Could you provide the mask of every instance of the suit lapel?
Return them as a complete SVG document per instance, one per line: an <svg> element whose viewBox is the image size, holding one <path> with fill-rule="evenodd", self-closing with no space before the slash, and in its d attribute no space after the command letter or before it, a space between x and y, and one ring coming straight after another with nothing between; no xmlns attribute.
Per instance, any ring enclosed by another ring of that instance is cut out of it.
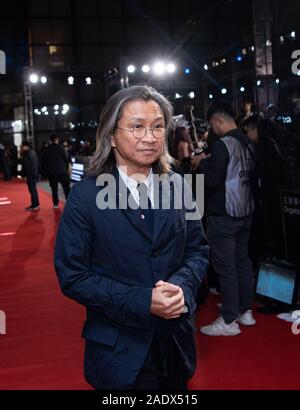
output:
<svg viewBox="0 0 300 410"><path fill-rule="evenodd" d="M141 216L142 214L141 209L131 209L128 203L129 197L131 194L129 190L123 181L119 174L117 167L113 173L116 181L116 192L117 196L116 201L117 207L119 210L119 206L122 200L125 205L127 203L126 209L120 209L129 220L133 226L146 236L148 239L152 241L152 236L149 232ZM133 200L133 198L130 199Z"/></svg>
<svg viewBox="0 0 300 410"><path fill-rule="evenodd" d="M130 221L132 225L147 237L153 244L157 242L164 227L172 211L174 195L173 194L174 189L173 184L169 184L169 178L167 175L164 180L159 183L159 188L154 190L154 197L155 205L153 221L153 235L151 236L146 227L144 222L141 217L142 211L139 209L132 209L128 206L124 209L120 209ZM116 192L117 198L116 197L117 210L119 206L122 200L128 204L128 200L130 192L120 176L116 166L113 172L116 183Z"/></svg>
<svg viewBox="0 0 300 410"><path fill-rule="evenodd" d="M155 197L155 204L158 203L159 205L158 209L154 209L154 218L153 239L153 244L158 240L163 229L172 211L174 194L173 196L173 184L169 184L169 179L167 176L163 181L159 183L159 189L157 194L156 190L154 193ZM157 199L156 196L159 192L159 196ZM170 200L171 197L171 202Z"/></svg>

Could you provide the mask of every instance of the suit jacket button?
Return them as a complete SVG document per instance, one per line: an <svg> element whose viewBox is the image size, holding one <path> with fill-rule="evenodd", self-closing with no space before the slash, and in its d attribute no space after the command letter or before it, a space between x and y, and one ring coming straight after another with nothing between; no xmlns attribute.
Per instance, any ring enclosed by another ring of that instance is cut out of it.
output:
<svg viewBox="0 0 300 410"><path fill-rule="evenodd" d="M141 219L144 220L145 219L145 215L141 214Z"/></svg>

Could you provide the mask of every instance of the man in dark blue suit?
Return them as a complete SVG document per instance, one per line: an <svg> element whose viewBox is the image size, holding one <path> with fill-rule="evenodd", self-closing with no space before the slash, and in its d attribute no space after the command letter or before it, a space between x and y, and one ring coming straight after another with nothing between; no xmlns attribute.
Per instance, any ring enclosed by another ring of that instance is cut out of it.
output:
<svg viewBox="0 0 300 410"><path fill-rule="evenodd" d="M166 138L172 119L172 106L161 94L151 88L143 86L134 86L120 91L111 97L102 111L97 136L97 147L94 156L90 176L73 187L65 208L58 231L55 253L55 266L62 292L87 308L87 318L83 330L83 336L86 340L85 363L85 378L96 389L186 389L188 379L193 375L196 363L194 315L196 306L195 299L201 281L207 269L208 250L200 219L190 216L197 214L197 209L191 210L182 199L188 188L181 176L170 171L172 160L167 150Z"/></svg>

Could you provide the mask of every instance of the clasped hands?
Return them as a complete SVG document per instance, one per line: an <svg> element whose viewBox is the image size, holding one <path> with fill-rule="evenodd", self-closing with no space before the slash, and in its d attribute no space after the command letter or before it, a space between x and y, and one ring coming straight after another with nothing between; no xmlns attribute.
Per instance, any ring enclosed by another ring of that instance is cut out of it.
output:
<svg viewBox="0 0 300 410"><path fill-rule="evenodd" d="M180 317L182 313L185 313L185 304L184 295L182 290L179 286L160 280L155 285L152 291L151 313L157 316L161 317L165 319L175 319Z"/></svg>

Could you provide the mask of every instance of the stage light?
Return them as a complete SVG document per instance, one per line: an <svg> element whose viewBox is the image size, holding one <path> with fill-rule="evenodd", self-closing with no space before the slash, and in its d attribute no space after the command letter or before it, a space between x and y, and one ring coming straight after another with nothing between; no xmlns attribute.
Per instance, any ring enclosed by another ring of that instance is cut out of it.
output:
<svg viewBox="0 0 300 410"><path fill-rule="evenodd" d="M154 64L153 69L154 73L157 75L163 75L165 71L166 68L164 63L162 62L158 62Z"/></svg>
<svg viewBox="0 0 300 410"><path fill-rule="evenodd" d="M29 79L31 83L35 84L39 81L39 77L38 75L33 73L33 74L30 75Z"/></svg>
<svg viewBox="0 0 300 410"><path fill-rule="evenodd" d="M184 73L187 75L189 75L191 70L189 69L191 68L185 68Z"/></svg>
<svg viewBox="0 0 300 410"><path fill-rule="evenodd" d="M127 71L130 73L134 73L136 69L134 65L130 65L127 67Z"/></svg>
<svg viewBox="0 0 300 410"><path fill-rule="evenodd" d="M47 107L45 106L44 107L43 106L41 110L43 113L47 111Z"/></svg>
<svg viewBox="0 0 300 410"><path fill-rule="evenodd" d="M58 109L59 111L59 105L57 104L55 105L54 105L53 109L57 111Z"/></svg>
<svg viewBox="0 0 300 410"><path fill-rule="evenodd" d="M255 51L255 47L253 46L251 46L251 51L255 52L253 51Z"/></svg>
<svg viewBox="0 0 300 410"><path fill-rule="evenodd" d="M241 55L237 55L236 57L236 61L239 62L240 62L244 59L243 58Z"/></svg>
<svg viewBox="0 0 300 410"><path fill-rule="evenodd" d="M221 92L224 96L227 92L227 89L226 88L222 88Z"/></svg>
<svg viewBox="0 0 300 410"><path fill-rule="evenodd" d="M73 76L69 76L68 79L68 83L69 85L73 85L74 83L74 77Z"/></svg>
<svg viewBox="0 0 300 410"><path fill-rule="evenodd" d="M60 113L57 111L55 111L54 114L57 115Z"/></svg>
<svg viewBox="0 0 300 410"><path fill-rule="evenodd" d="M291 38L296 38L296 32L294 31L293 30L290 34Z"/></svg>
<svg viewBox="0 0 300 410"><path fill-rule="evenodd" d="M41 80L41 83L46 84L47 82L47 77L46 76L42 76L40 80Z"/></svg>
<svg viewBox="0 0 300 410"><path fill-rule="evenodd" d="M148 73L150 70L150 69L149 65L146 64L142 66L142 70L144 73Z"/></svg>
<svg viewBox="0 0 300 410"><path fill-rule="evenodd" d="M64 115L68 112L70 107L69 106L68 104L64 104L62 108L63 108L62 113Z"/></svg>
<svg viewBox="0 0 300 410"><path fill-rule="evenodd" d="M178 99L183 97L178 93L175 94L175 99Z"/></svg>
<svg viewBox="0 0 300 410"><path fill-rule="evenodd" d="M209 94L209 99L213 99L213 95L211 94Z"/></svg>
<svg viewBox="0 0 300 410"><path fill-rule="evenodd" d="M92 80L91 77L86 77L85 79L86 85L91 85L92 84Z"/></svg>
<svg viewBox="0 0 300 410"><path fill-rule="evenodd" d="M193 99L195 98L195 94L192 90L189 94L189 96L192 100Z"/></svg>
<svg viewBox="0 0 300 410"><path fill-rule="evenodd" d="M208 70L208 65L206 63L204 66L204 70Z"/></svg>
<svg viewBox="0 0 300 410"><path fill-rule="evenodd" d="M257 80L256 85L259 87L261 84L261 80Z"/></svg>
<svg viewBox="0 0 300 410"><path fill-rule="evenodd" d="M174 64L172 63L168 63L166 67L167 72L170 73L174 73L176 68Z"/></svg>
<svg viewBox="0 0 300 410"><path fill-rule="evenodd" d="M275 80L276 84L279 84L280 82L279 78L278 78Z"/></svg>
<svg viewBox="0 0 300 410"><path fill-rule="evenodd" d="M49 112L47 111L43 113L45 114L44 115L48 116L49 114Z"/></svg>
<svg viewBox="0 0 300 410"><path fill-rule="evenodd" d="M284 36L280 36L280 42L282 45L285 41Z"/></svg>
<svg viewBox="0 0 300 410"><path fill-rule="evenodd" d="M34 113L37 114L39 113L39 110L38 109L34 109Z"/></svg>
<svg viewBox="0 0 300 410"><path fill-rule="evenodd" d="M300 71L298 71L297 74L297 76L300 76Z"/></svg>
<svg viewBox="0 0 300 410"><path fill-rule="evenodd" d="M243 92L245 92L245 87L241 86L243 87L240 87L240 91Z"/></svg>

